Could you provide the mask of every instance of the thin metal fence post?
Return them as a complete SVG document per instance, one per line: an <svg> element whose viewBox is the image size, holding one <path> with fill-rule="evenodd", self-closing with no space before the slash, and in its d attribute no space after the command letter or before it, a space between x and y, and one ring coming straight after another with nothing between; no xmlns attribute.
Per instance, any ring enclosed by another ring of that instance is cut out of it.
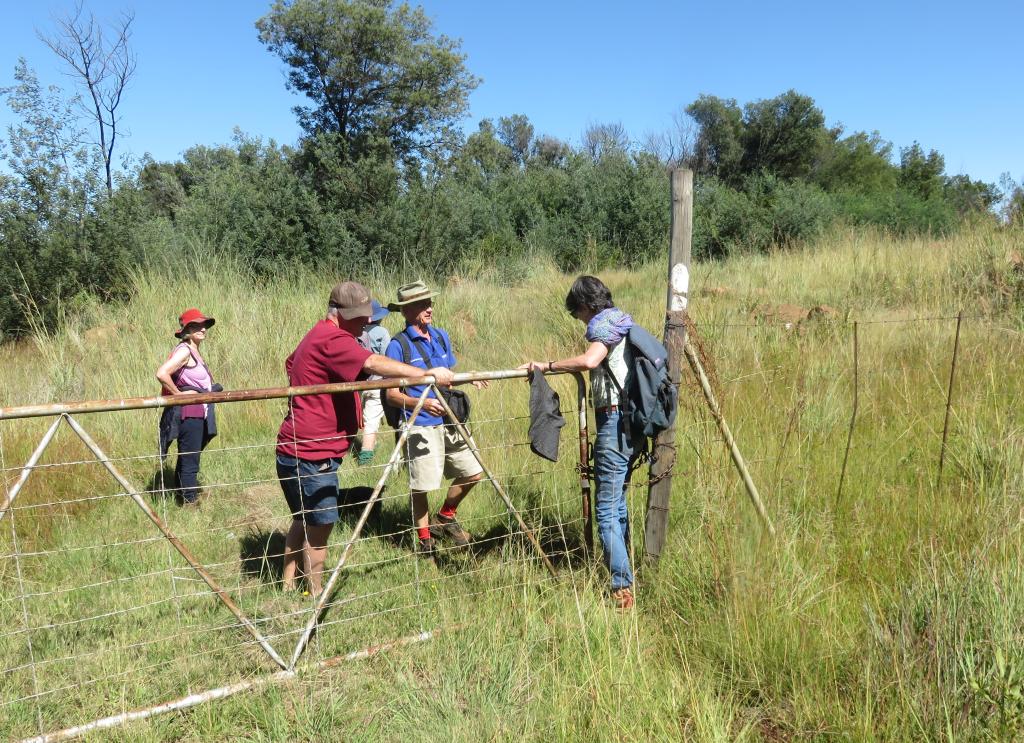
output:
<svg viewBox="0 0 1024 743"><path fill-rule="evenodd" d="M858 333L858 324L855 320L853 327L854 375L853 398L853 405L847 440L835 503L835 509L840 504L847 467L858 410L859 400L859 356Z"/></svg>
<svg viewBox="0 0 1024 743"><path fill-rule="evenodd" d="M957 321L947 394L942 439L936 484L936 489L940 488L942 476L948 436L956 370L960 341L960 335L963 316L962 308L957 316Z"/></svg>

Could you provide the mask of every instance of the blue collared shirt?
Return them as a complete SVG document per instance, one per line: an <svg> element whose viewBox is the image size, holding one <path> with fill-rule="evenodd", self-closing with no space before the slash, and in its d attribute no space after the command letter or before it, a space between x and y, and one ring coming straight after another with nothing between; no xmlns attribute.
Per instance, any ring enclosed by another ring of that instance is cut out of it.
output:
<svg viewBox="0 0 1024 743"><path fill-rule="evenodd" d="M407 325L398 335L405 335L411 350L411 357L407 359L403 358L403 348L397 336L391 340L386 350L386 356L425 370L435 367L455 368L456 360L448 335L444 330L428 324L429 340L421 335L411 326ZM444 419L421 410L415 421L415 425L432 426L444 423ZM403 388L404 393L417 399L424 389L424 385ZM405 410L403 414L403 420L407 420L412 410ZM436 394L432 390L427 397L436 398ZM428 358L424 358L424 349Z"/></svg>

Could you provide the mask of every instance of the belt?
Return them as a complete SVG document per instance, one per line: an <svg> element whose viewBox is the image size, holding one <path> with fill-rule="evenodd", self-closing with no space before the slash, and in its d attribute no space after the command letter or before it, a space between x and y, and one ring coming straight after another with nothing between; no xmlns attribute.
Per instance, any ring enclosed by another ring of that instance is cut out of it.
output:
<svg viewBox="0 0 1024 743"><path fill-rule="evenodd" d="M611 406L599 407L595 407L595 413L603 413L616 412L619 410L619 406L615 405L609 405Z"/></svg>

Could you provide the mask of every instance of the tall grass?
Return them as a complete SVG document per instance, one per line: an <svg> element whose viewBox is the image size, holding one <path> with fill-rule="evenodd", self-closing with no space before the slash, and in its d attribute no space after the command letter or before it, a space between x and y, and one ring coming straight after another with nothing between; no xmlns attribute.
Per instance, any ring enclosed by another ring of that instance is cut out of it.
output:
<svg viewBox="0 0 1024 743"><path fill-rule="evenodd" d="M571 580L552 582L515 560L490 560L479 574L410 585L396 601L412 602L414 590L436 590L441 600L430 620L466 626L425 645L115 732L125 740L229 739L574 740L818 740L1014 739L1024 735L1024 659L1019 624L1024 598L1020 496L1024 487L1020 379L1024 338L1018 277L1005 261L1021 234L983 230L940 240L899 240L863 230L837 233L807 249L698 265L693 271L691 311L711 356L724 409L780 531L773 541L761 531L692 383L683 386L669 541L662 563L639 571L639 611L620 617L605 604L601 569L574 565ZM139 273L128 304L85 307L56 334L0 351L4 405L57 399L132 396L155 392L152 372L169 351L177 313L194 304L218 319L203 353L228 389L283 384L283 360L322 311L330 287L343 273L291 272L261 283L228 258L205 254L170 270ZM516 284L480 265L448 280L437 302L438 323L450 330L463 369L507 368L529 358L553 358L579 350L581 329L560 306L571 278L535 262ZM93 698L72 697L76 720L148 698L222 684L231 652L202 659L202 638L166 643L122 663L166 663L144 690L106 681ZM218 529L203 548L211 559L236 555L245 529L281 520L279 494L251 495L239 485L199 513L168 513L182 531L200 535L213 524ZM100 504L18 518L21 549L87 544L143 531L134 515L116 519ZM618 303L651 329L662 325L665 268L654 264L639 271L602 271ZM154 417L150 413L91 416L90 431L118 456L152 454ZM221 445L272 441L284 404L224 406ZM839 318L788 329L751 320L755 306L782 303L833 306ZM211 482L237 482L273 471L267 450L242 457L206 456L203 475ZM946 471L940 487L936 479L956 312L965 312ZM113 492L101 473L85 467L76 477L35 474L46 495ZM860 401L843 499L835 497L852 407L852 321L858 321ZM522 415L524 385L494 385L477 403L483 417ZM6 465L24 460L45 423L0 423ZM99 569L84 559L33 561L32 585L62 585L74 571ZM359 590L409 585L409 562L401 561L385 570L354 575ZM342 639L326 635L324 654L379 639L379 627L355 624ZM12 566L3 565L0 617L18 622ZM110 571L140 571L167 558L126 551ZM16 708L5 732L18 735L37 729L33 704ZM155 632L175 625L174 611L156 604L139 619ZM414 275L380 272L369 281L381 299ZM133 603L157 600L168 592L165 579L136 585ZM569 469L557 471L545 492L571 498L575 479ZM45 683L106 672L99 668L66 669L56 666ZM65 653L103 639L92 634L40 652ZM198 626L223 612L204 602L190 606ZM0 641L4 667L15 665L25 648ZM522 433L521 421L489 439L494 446ZM69 717L63 698L44 710L55 722ZM638 528L646 494L638 487L631 498ZM110 638L132 629L129 619L110 619ZM414 629L424 617L408 616L387 629ZM253 667L248 648L234 657L231 667ZM527 459L512 451L503 467L526 467ZM130 474L142 483L149 471L126 461ZM10 552L9 525L3 524L0 546ZM512 494L523 505L536 495L521 489ZM27 504L45 496L38 488L23 495ZM726 293L708 298L701 289L721 286ZM79 597L101 607L104 596ZM267 589L265 602L286 601Z"/></svg>

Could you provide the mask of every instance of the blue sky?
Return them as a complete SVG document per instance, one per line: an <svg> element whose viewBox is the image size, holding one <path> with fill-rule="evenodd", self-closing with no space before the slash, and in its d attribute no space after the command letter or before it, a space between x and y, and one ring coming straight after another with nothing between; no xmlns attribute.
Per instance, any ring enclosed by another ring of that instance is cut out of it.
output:
<svg viewBox="0 0 1024 743"><path fill-rule="evenodd" d="M945 155L947 171L995 182L1004 171L1020 181L1024 173L1024 65L1021 55L1024 2L1007 0L970 3L863 0L859 3L742 1L729 3L655 2L426 0L423 5L439 33L462 39L469 69L484 80L471 98L465 129L474 130L480 118L525 113L538 130L576 143L590 123L621 122L634 139L672 127L674 115L703 92L746 102L775 95L791 88L815 98L830 124L841 123L850 131L876 129L897 148L916 141ZM299 100L284 89L284 66L258 42L253 23L266 12L270 0L183 0L133 3L94 0L87 5L100 18L116 17L121 8L134 7L138 71L122 107L129 134L123 149L169 161L193 144L229 143L234 128L289 144L300 135L290 108ZM10 84L17 56L24 56L44 82L67 86L54 57L34 33L53 29L52 17L67 12L73 2L4 0L0 26L0 86ZM11 122L10 112L2 106L0 126Z"/></svg>

